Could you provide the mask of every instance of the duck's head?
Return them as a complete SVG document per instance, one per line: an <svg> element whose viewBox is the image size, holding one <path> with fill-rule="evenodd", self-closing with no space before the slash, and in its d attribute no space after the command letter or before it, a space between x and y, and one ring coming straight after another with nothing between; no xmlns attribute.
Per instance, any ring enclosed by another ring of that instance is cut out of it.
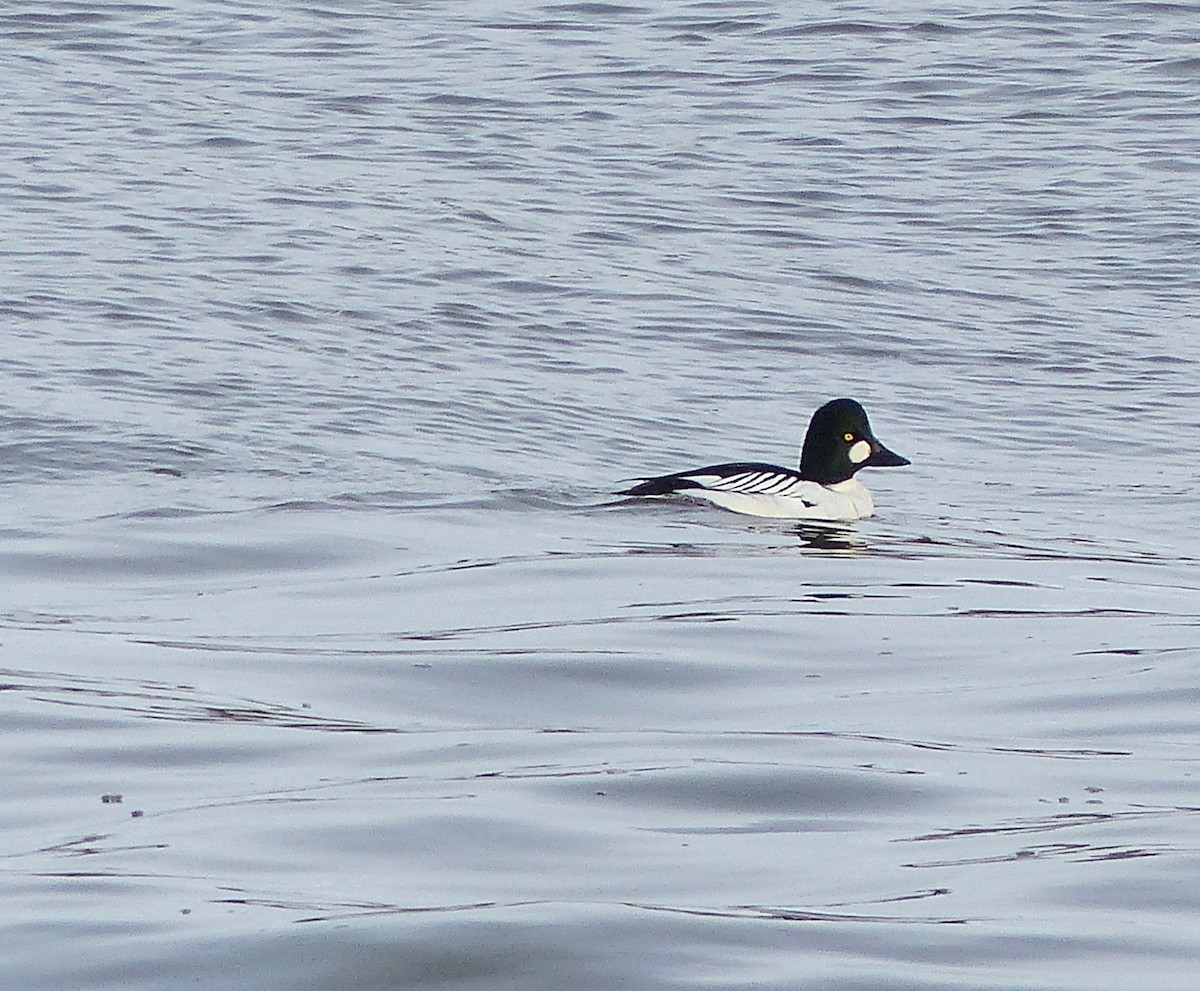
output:
<svg viewBox="0 0 1200 991"><path fill-rule="evenodd" d="M873 434L865 410L856 400L842 397L826 403L813 414L803 445L799 469L802 477L825 484L832 484L850 479L860 469L866 467L885 467L910 465L910 461L887 449Z"/></svg>

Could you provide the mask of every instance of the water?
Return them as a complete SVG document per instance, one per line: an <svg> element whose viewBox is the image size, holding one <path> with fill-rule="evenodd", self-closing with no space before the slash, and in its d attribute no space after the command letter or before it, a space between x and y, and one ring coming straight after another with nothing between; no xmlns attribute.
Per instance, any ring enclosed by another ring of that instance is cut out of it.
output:
<svg viewBox="0 0 1200 991"><path fill-rule="evenodd" d="M3 486L0 711L7 753L0 791L0 950L7 988L987 988L1193 988L1197 971L1197 472L1200 89L1195 5L1064 3L985 10L970 5L788 4L329 4L276 11L239 3L100 6L23 2L4 9L0 273ZM814 531L683 504L627 504L610 495L624 478L733 458L793 463L811 409L838 394L862 399L880 436L914 466L866 474L879 514L845 532Z"/></svg>

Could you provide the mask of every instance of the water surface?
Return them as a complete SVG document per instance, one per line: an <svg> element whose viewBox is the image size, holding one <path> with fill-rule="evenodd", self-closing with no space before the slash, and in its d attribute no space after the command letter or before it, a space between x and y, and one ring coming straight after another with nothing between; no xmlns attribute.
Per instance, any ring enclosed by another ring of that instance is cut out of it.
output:
<svg viewBox="0 0 1200 991"><path fill-rule="evenodd" d="M815 14L781 4L331 4L271 12L236 2L89 9L52 0L5 9L1 262L3 481L0 713L8 744L0 807L0 950L13 988L780 988L899 989L1192 988L1196 971L1197 591L1198 257L1196 12L1186 5L1065 3L982 11L970 5L835 3ZM837 395L855 395L911 469L866 473L879 515L842 531L612 496L626 478L734 458L793 463L811 409Z"/></svg>

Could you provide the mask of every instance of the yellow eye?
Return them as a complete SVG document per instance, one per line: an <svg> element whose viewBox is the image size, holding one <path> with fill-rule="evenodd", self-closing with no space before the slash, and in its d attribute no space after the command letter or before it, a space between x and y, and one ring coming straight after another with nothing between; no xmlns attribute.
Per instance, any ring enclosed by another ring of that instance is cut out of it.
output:
<svg viewBox="0 0 1200 991"><path fill-rule="evenodd" d="M854 433L848 432L844 434L844 439L846 442L850 442L854 440Z"/></svg>

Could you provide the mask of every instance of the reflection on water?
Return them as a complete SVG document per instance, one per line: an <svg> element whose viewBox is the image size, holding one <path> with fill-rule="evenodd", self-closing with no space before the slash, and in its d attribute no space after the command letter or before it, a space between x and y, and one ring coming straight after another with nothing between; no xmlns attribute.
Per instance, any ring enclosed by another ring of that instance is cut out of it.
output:
<svg viewBox="0 0 1200 991"><path fill-rule="evenodd" d="M913 924L926 925L965 924L968 919L930 916L919 917L883 914L876 911L851 912L844 903L839 903L840 912L832 910L833 906L824 909L757 905L732 906L727 909L700 909L658 905L644 905L632 906L640 909L700 916L767 921L794 922L861 923ZM941 897L951 893L946 889L930 889L883 899L874 899L865 904L874 906L895 903L903 903Z"/></svg>
<svg viewBox="0 0 1200 991"><path fill-rule="evenodd" d="M850 527L821 526L800 524L791 529L806 548L825 551L860 552L867 550L869 544L863 536Z"/></svg>
<svg viewBox="0 0 1200 991"><path fill-rule="evenodd" d="M193 686L130 681L111 677L102 680L65 673L0 669L0 691L18 693L32 701L54 705L131 715L139 718L200 723L221 722L262 724L291 729L308 729L338 732L396 732L389 728L376 727L362 722L324 718L304 709L251 699L222 698L198 691Z"/></svg>
<svg viewBox="0 0 1200 991"><path fill-rule="evenodd" d="M87 11L52 1L0 12L11 46L0 80L24 108L4 117L3 353L0 704L6 751L0 808L0 946L6 986L43 989L510 988L985 988L1177 986L1200 969L1194 930L1198 604L1194 444L1197 405L1195 129L1195 10L1131 4L1118 21L1085 4L975 12L887 7L553 5L119 6ZM915 465L878 483L878 515L850 526L755 520L684 502L645 506L610 495L631 465L703 463L722 452L790 464L811 409L837 394L860 395Z"/></svg>

